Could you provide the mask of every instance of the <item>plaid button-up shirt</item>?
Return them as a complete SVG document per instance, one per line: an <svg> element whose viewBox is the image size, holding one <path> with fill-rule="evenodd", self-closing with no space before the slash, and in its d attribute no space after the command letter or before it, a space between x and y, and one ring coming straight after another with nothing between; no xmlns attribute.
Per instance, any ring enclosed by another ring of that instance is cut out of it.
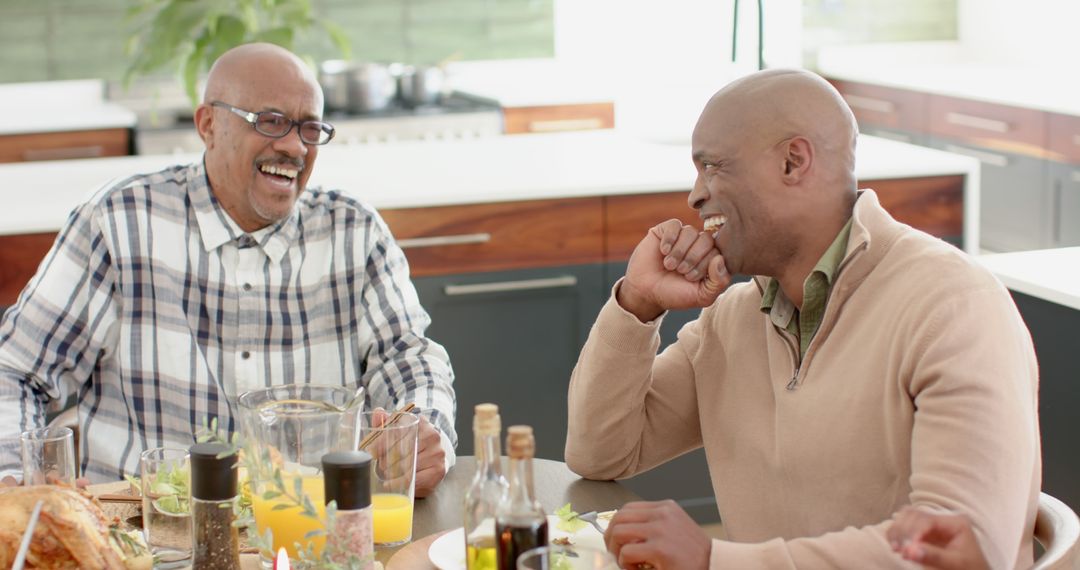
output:
<svg viewBox="0 0 1080 570"><path fill-rule="evenodd" d="M445 349L423 335L430 321L410 281L406 259L375 210L335 191L306 190L287 219L247 235L242 231L212 194L202 162L137 176L103 189L71 215L41 267L0 325L0 475L18 474L18 432L42 425L47 405L74 396L79 412L81 473L95 481L115 480L127 473L137 474L140 451L157 446L187 447L193 443L193 429L214 416L228 429L238 429L235 396L250 389L289 383L313 383L365 388L365 405L392 408L413 400L440 431L452 465L455 403L452 372Z"/></svg>

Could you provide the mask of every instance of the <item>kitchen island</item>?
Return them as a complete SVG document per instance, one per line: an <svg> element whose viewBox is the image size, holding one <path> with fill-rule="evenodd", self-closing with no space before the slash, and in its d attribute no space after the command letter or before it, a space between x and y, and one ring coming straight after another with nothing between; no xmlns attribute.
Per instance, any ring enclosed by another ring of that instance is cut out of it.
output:
<svg viewBox="0 0 1080 570"><path fill-rule="evenodd" d="M1080 432L1080 423L1075 410L1080 409L1080 368L1076 363L1076 355L1080 353L1080 260L1080 247L1071 247L980 256L979 261L996 275L1010 291L1032 336L1040 369L1039 407L1043 461L1043 490L1063 501L1075 510L1080 511L1080 456L1077 452L1076 434Z"/></svg>
<svg viewBox="0 0 1080 570"><path fill-rule="evenodd" d="M651 226L673 216L695 225L701 222L686 202L695 178L688 145L645 142L613 130L501 136L462 141L406 142L366 145L332 144L321 150L310 184L339 189L377 207L405 251L420 300L433 319L427 334L447 347L456 373L458 454L473 454L469 410L478 402L497 401L506 422L529 424L546 436L537 440L537 457L562 460L567 416L566 395L570 372L591 325L635 245ZM0 178L14 188L0 215L0 304L11 304L37 266L71 209L91 192L114 179L200 159L198 154L0 165ZM862 187L873 187L893 216L933 234L960 242L971 252L977 248L978 163L974 159L873 137L860 137L856 173ZM643 498L676 498L701 522L715 521L717 515L703 455L699 450L626 482ZM695 313L683 310L666 316L661 332L666 342Z"/></svg>

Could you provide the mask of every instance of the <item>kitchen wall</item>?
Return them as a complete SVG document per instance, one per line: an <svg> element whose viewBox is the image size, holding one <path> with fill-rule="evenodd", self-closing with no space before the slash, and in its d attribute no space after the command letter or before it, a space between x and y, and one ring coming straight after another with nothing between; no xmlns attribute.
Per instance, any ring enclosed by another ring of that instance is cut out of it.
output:
<svg viewBox="0 0 1080 570"><path fill-rule="evenodd" d="M495 59L552 56L554 49L553 0L313 0L317 13L343 27L351 38L355 58L360 59L414 63L432 63L451 57L466 59ZM0 82L32 81L87 78L120 79L126 66L124 14L133 0L1 0L0 6ZM304 43L318 59L333 56L329 43L310 38Z"/></svg>
<svg viewBox="0 0 1080 570"><path fill-rule="evenodd" d="M958 0L960 21L959 32L960 38L972 51L985 59L1007 64L1015 64L1051 69L1072 77L1070 70L1075 68L1076 28L1080 20L1080 0L1026 0L1020 3L1013 0Z"/></svg>
<svg viewBox="0 0 1080 570"><path fill-rule="evenodd" d="M959 0L803 0L803 45L804 61L808 67L815 67L817 49L822 46L829 45L876 42L889 42L957 39L959 23L958 5ZM1007 5L1012 0L991 0ZM971 4L981 4L983 0L972 0Z"/></svg>

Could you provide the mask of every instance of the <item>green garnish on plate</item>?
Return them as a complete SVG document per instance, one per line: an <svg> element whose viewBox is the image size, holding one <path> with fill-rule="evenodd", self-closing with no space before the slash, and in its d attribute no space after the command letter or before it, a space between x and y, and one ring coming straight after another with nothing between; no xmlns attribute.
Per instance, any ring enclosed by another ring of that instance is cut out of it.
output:
<svg viewBox="0 0 1080 570"><path fill-rule="evenodd" d="M556 510L554 514L560 519L556 526L561 530L569 534L574 534L589 524L579 518L579 513L572 510L571 503L567 503L562 507Z"/></svg>

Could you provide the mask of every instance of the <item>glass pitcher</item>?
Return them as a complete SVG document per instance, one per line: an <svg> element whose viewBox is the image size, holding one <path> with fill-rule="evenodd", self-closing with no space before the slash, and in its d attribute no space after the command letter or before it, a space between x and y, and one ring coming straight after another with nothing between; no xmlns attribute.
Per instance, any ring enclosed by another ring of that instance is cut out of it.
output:
<svg viewBox="0 0 1080 570"><path fill-rule="evenodd" d="M264 535L268 528L273 533L273 552L284 546L293 560L300 559L295 542L314 556L319 556L324 542L324 536L307 537L308 532L324 529L325 514L323 480L321 469L321 457L330 451L357 450L359 434L357 416L362 410L363 388L354 391L336 386L293 384L245 392L238 399L241 430L247 442L246 453L254 453L254 472L249 473L252 495L252 509L259 534ZM264 564L269 562L269 552L263 552Z"/></svg>

